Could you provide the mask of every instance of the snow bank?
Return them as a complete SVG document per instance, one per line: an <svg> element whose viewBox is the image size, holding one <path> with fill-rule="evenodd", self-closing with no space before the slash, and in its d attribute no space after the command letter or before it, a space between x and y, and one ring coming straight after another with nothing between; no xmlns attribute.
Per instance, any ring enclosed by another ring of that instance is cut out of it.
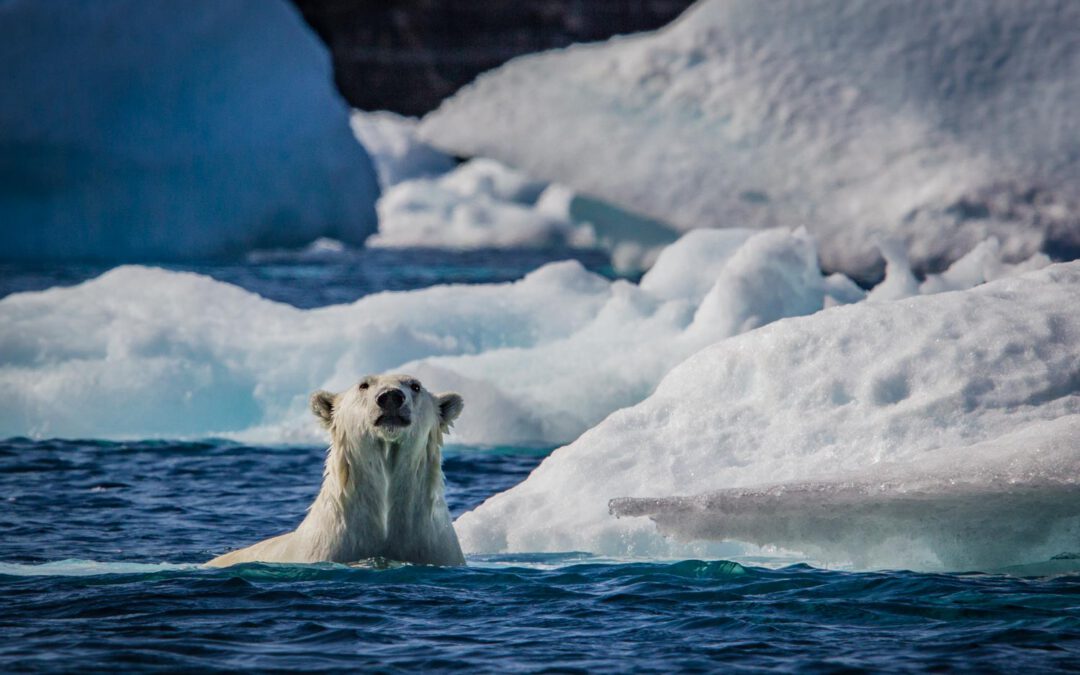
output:
<svg viewBox="0 0 1080 675"><path fill-rule="evenodd" d="M551 264L512 284L440 287L366 297L352 304L304 311L270 301L206 277L142 267L120 267L79 286L9 296L0 301L0 436L19 435L110 438L225 435L262 442L321 441L322 435L307 412L306 397L316 387L340 391L365 373L400 370L417 373L432 390L456 389L464 394L468 407L452 438L473 443L557 443L569 441L616 409L642 400L671 367L710 342L788 315L814 312L829 304L857 299L861 292L849 282L820 276L813 242L805 232L696 231L666 250L639 286L623 281L610 282L571 262Z"/></svg>
<svg viewBox="0 0 1080 675"><path fill-rule="evenodd" d="M292 6L282 0L200 0L188 3L149 3L138 0L77 0L65 3L9 0L0 4L0 87L5 99L0 115L0 258L172 259L233 254L259 247L297 246L325 235L359 245L375 226L374 204L378 189L370 161L348 130L348 111L333 88L328 53Z"/></svg>
<svg viewBox="0 0 1080 675"><path fill-rule="evenodd" d="M1080 105L1080 40L1080 4L1066 0L1024 4L1008 0L971 0L913 5L901 0L847 0L759 2L755 0L705 0L661 32L520 58L480 78L423 120L420 133L434 145L459 155L492 157L544 179L554 180L685 229L703 227L768 227L804 222L818 240L824 267L872 280L880 276L876 239L888 235L904 242L918 271L939 271L992 235L1010 261L1022 259L1041 249L1074 256L1080 248L1080 118L1073 113Z"/></svg>
<svg viewBox="0 0 1080 675"><path fill-rule="evenodd" d="M1033 561L1074 549L1080 526L1080 355L1080 319L1074 304L1080 293L1080 264L1072 262L972 289L886 303L859 303L778 322L710 346L674 368L645 402L618 412L545 460L524 483L491 499L456 522L464 548L471 552L583 550L612 555L686 554L685 546L662 537L650 520L609 516L609 499L646 498L612 503L617 513L654 516L661 530L685 537L726 539L802 550L827 563L928 568L988 568ZM668 294L700 295L700 285L667 282Z"/></svg>

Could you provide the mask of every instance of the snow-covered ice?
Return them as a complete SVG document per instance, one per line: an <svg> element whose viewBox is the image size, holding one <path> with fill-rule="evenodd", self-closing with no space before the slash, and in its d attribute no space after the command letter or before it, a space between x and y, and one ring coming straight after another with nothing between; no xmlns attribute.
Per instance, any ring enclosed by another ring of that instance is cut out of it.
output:
<svg viewBox="0 0 1080 675"><path fill-rule="evenodd" d="M674 555L701 550L700 545L665 539L647 518L612 518L608 500L646 498L612 503L617 513L654 515L664 531L687 537L726 539L804 551L825 563L947 569L983 569L1034 561L1074 549L1080 527L1080 383L1080 315L1075 310L1080 291L1080 263L1061 264L966 290L880 303L860 302L774 323L709 346L671 370L645 402L619 411L546 459L521 485L492 498L456 522L463 546L470 552L582 550L611 555ZM665 284L675 293L700 293L700 286Z"/></svg>
<svg viewBox="0 0 1080 675"><path fill-rule="evenodd" d="M549 206L550 199L542 199L546 186L492 160L473 159L440 176L407 180L390 187L378 201L379 231L368 239L368 246L389 247L427 247L460 249L562 246L593 247L596 242L588 226L574 224L567 214Z"/></svg>
<svg viewBox="0 0 1080 675"><path fill-rule="evenodd" d="M0 436L15 435L112 438L225 435L266 442L322 439L306 408L307 394L319 387L339 391L364 373L397 370L417 373L432 389L458 389L469 406L451 438L472 443L557 443L570 441L614 410L644 399L669 369L708 343L786 316L816 312L828 304L858 300L862 292L849 281L819 274L813 241L804 231L695 231L666 250L639 286L625 281L610 282L572 262L550 264L511 284L435 287L417 291L371 295L351 304L304 311L277 303L202 276L140 267L120 267L78 286L10 296L0 301Z"/></svg>
<svg viewBox="0 0 1080 675"><path fill-rule="evenodd" d="M615 269L634 273L649 268L662 248L677 239L677 232L659 222L578 193L561 184L535 180L524 173L487 158L477 158L457 164L454 158L431 147L418 136L417 120L386 112L353 111L351 121L353 132L372 158L383 192L377 203L378 231L365 242L374 247L415 247L456 249L535 248L563 247L601 249L610 253Z"/></svg>
<svg viewBox="0 0 1080 675"><path fill-rule="evenodd" d="M962 0L913 4L900 0L779 0L704 0L665 30L516 59L462 90L421 122L421 136L456 155L493 157L539 178L551 180L685 229L704 227L769 227L804 223L817 239L825 268L872 280L880 274L877 240L891 237L903 243L917 272L938 272L992 235L1011 263L1044 249L1075 255L1080 248L1080 80L1080 4L1067 0L1021 3L1010 0Z"/></svg>
<svg viewBox="0 0 1080 675"><path fill-rule="evenodd" d="M374 229L378 186L369 158L350 132L347 107L333 88L329 54L292 5L282 0L201 0L183 3L151 3L134 0L49 2L10 0L0 3L0 89L6 101L0 108L0 258L176 259L241 253L257 247L298 246L324 235L359 245Z"/></svg>
<svg viewBox="0 0 1080 675"><path fill-rule="evenodd" d="M1080 288L1080 263L1057 265L961 291L867 303L864 292L846 277L820 273L814 241L805 229L691 231L664 250L639 284L607 280L571 262L549 264L515 283L441 287L368 296L352 304L301 311L200 275L127 265L74 287L12 295L0 300L0 436L124 438L225 436L255 442L322 441L322 435L307 410L307 395L317 387L341 391L369 372L415 372L432 390L458 389L468 402L452 440L477 444L554 444L578 439L553 453L524 483L463 516L457 524L464 545L472 552L582 550L611 555L661 555L746 550L732 545L666 540L648 518L612 518L607 502L628 497L615 505L622 514L651 514L665 531L686 538L729 539L808 552L823 561L936 567L1007 565L1029 561L1021 553L1050 551L1075 534L1076 472L1080 321L1073 307ZM1026 268L1002 265L991 243L977 248L932 283L905 293L961 288ZM982 536L956 537L1002 513L1001 549L993 549ZM950 504L964 512L952 525L914 531ZM802 514L788 528L766 522L769 512ZM1014 514L1039 507L1042 520L1024 525ZM823 495L818 510L799 507L809 490ZM908 558L897 558L898 540L911 542Z"/></svg>
<svg viewBox="0 0 1080 675"><path fill-rule="evenodd" d="M369 112L353 110L350 119L351 128L358 141L362 144L374 163L381 188L385 190L396 184L407 180L437 176L452 171L456 163L453 158L433 148L418 138L417 131L418 120L386 111Z"/></svg>
<svg viewBox="0 0 1080 675"><path fill-rule="evenodd" d="M929 274L921 282L914 274L907 254L902 244L894 240L884 240L877 243L886 263L885 278L868 293L867 300L871 302L890 301L918 295L968 289L986 282L1042 268L1050 264L1050 258L1042 253L1036 253L1026 260L1011 264L1003 260L1000 244L995 237L990 237L957 260L947 269L939 274Z"/></svg>
<svg viewBox="0 0 1080 675"><path fill-rule="evenodd" d="M422 146L406 123L392 119L388 126L399 135L383 134L400 142L392 148L369 131L356 131L375 159L385 190L378 202L379 231L367 240L369 247L416 247L453 249L570 247L607 250L617 270L640 271L649 268L663 247L677 239L677 233L661 223L576 192L560 184L537 181L492 159L475 158L443 172L432 149ZM354 125L359 119L370 128L371 116L354 113Z"/></svg>

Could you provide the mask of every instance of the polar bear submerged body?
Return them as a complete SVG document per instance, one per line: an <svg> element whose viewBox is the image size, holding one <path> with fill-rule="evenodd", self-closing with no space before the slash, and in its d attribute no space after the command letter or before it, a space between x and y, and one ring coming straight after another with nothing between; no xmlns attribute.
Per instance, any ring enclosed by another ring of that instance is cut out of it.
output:
<svg viewBox="0 0 1080 675"><path fill-rule="evenodd" d="M206 565L220 567L246 562L351 562L377 557L418 564L459 565L465 564L444 497L444 479L441 467L441 449L443 436L460 413L464 402L458 394L431 395L415 378L403 375L367 376L359 384L337 395L321 390L311 396L311 409L330 432L332 443L327 456L322 486L306 517L295 530L210 560Z"/></svg>

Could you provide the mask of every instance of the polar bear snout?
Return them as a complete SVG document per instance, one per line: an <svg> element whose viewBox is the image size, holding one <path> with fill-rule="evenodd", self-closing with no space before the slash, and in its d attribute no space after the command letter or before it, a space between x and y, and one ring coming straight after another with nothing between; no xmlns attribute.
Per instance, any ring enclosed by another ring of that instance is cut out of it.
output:
<svg viewBox="0 0 1080 675"><path fill-rule="evenodd" d="M379 393L375 399L379 412L375 422L375 427L405 427L411 423L411 414L406 402L406 396L399 388L389 388Z"/></svg>
<svg viewBox="0 0 1080 675"><path fill-rule="evenodd" d="M384 391L377 396L376 402L380 409L385 411L392 412L399 410L405 402L405 395L397 388Z"/></svg>

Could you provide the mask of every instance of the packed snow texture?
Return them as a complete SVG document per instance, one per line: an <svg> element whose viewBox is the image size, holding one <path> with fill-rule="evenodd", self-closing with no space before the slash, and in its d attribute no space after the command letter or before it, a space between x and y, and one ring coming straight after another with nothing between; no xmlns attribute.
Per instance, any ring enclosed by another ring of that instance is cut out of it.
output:
<svg viewBox="0 0 1080 675"><path fill-rule="evenodd" d="M894 238L904 243L918 272L939 272L989 236L996 236L1007 260L1015 262L1043 249L1071 257L1080 251L1080 78L1080 4L1069 0L1023 3L1012 0L965 0L916 3L884 0L704 0L664 31L516 59L465 88L422 121L421 135L437 146L459 155L492 157L531 173L686 229L704 227L766 227L804 223L817 238L824 267L864 279L879 279L878 238Z"/></svg>
<svg viewBox="0 0 1080 675"><path fill-rule="evenodd" d="M359 245L374 228L378 185L368 156L349 131L348 110L333 87L329 55L295 9L283 0L202 0L184 3L150 3L139 0L77 0L63 3L11 0L0 4L0 88L6 101L0 108L0 258L172 259L235 254L259 247L298 246L324 235Z"/></svg>
<svg viewBox="0 0 1080 675"><path fill-rule="evenodd" d="M343 390L368 373L396 371L414 372L433 390L458 390L468 406L451 439L474 443L554 444L570 441L614 410L644 399L668 369L707 344L786 316L816 312L828 304L857 300L863 293L848 280L819 274L813 241L802 231L703 230L692 232L665 251L640 285L604 279L571 262L550 264L511 284L440 287L368 296L354 303L305 311L273 302L206 277L142 267L120 267L79 286L10 296L0 301L0 436L20 435L109 438L227 435L255 441L321 440L322 434L306 409L307 395L316 388Z"/></svg>
<svg viewBox="0 0 1080 675"><path fill-rule="evenodd" d="M674 368L645 402L617 412L545 460L526 481L462 516L456 524L464 549L471 552L584 550L612 555L686 555L684 544L663 538L649 518L612 518L608 500L623 498L666 498L612 503L616 513L654 515L664 532L782 547L814 554L821 563L930 569L985 569L1040 560L1074 549L1080 529L1080 499L1076 484L1080 462L1080 315L1074 309L1080 293L1080 263L1056 265L968 290L880 303L863 302L777 322L709 346ZM699 294L699 285L669 285ZM964 525L989 530L962 533ZM665 499L700 494L693 499Z"/></svg>

